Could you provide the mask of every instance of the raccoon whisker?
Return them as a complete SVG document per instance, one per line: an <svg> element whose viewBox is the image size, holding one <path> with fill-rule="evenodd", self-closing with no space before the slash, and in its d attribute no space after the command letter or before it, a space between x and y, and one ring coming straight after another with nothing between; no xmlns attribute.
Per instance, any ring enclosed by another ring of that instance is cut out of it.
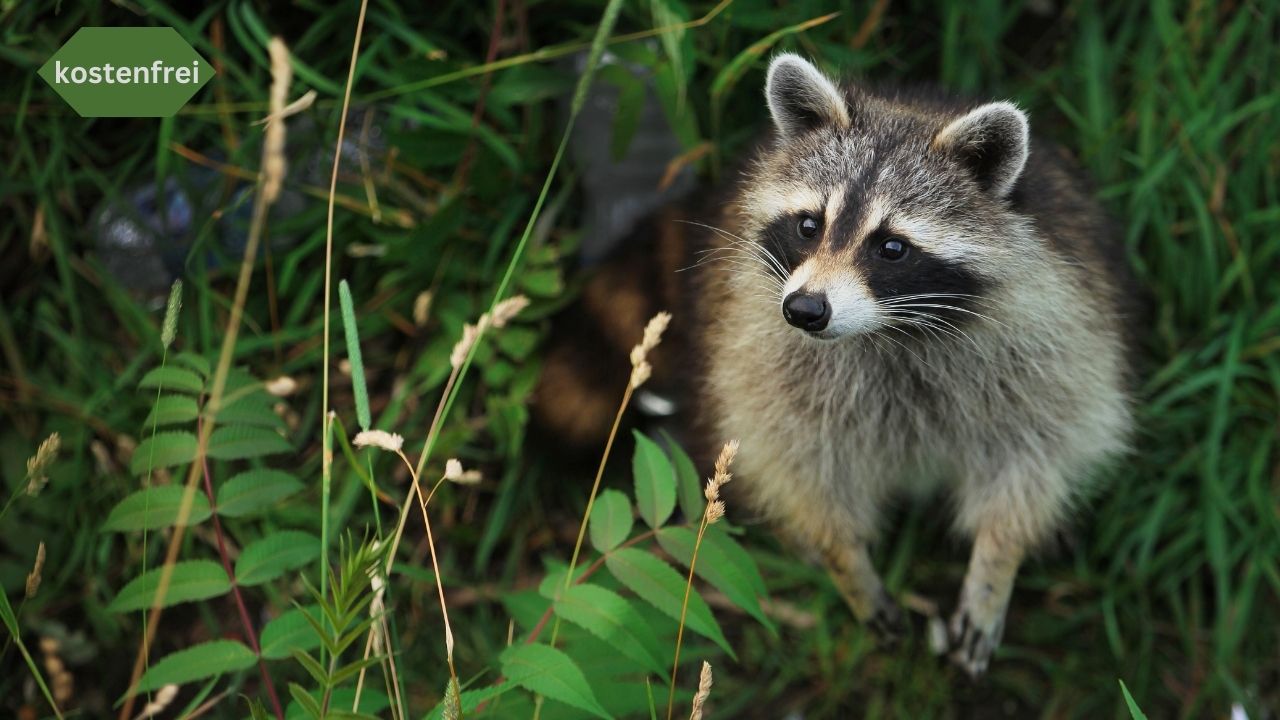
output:
<svg viewBox="0 0 1280 720"><path fill-rule="evenodd" d="M697 262L692 265L677 271L693 269L715 261L731 261L744 265L759 266L768 272L761 276L771 281L780 287L784 284L784 278L778 276L776 272L766 264L756 255L733 248L715 248L706 252L707 254ZM724 251L717 254L710 254L718 251Z"/></svg>
<svg viewBox="0 0 1280 720"><path fill-rule="evenodd" d="M929 332L934 339L939 339L938 332L955 339L961 339L959 335L944 329L918 316L895 314L888 314L888 318L907 326L919 328Z"/></svg>
<svg viewBox="0 0 1280 720"><path fill-rule="evenodd" d="M765 281L780 294L784 286L780 280L765 272L761 272L761 265L750 263L745 261L732 258L720 258L719 260L728 264L747 274L751 274Z"/></svg>
<svg viewBox="0 0 1280 720"><path fill-rule="evenodd" d="M945 333L958 340L963 339L980 355L986 355L986 349L981 345L968 333L961 328L943 318L914 311L906 311L913 313L910 322L922 327L928 326Z"/></svg>
<svg viewBox="0 0 1280 720"><path fill-rule="evenodd" d="M903 295L893 296L879 302L883 304L894 304L912 300L931 299L958 298L975 299L979 297L975 295L955 293L922 293L921 294Z"/></svg>
<svg viewBox="0 0 1280 720"><path fill-rule="evenodd" d="M709 229L720 234L729 241L729 245L722 247L708 249L700 252L710 255L720 251L735 251L748 254L769 267L770 271L785 283L788 275L786 268L781 265L774 256L766 251L757 244L745 240L718 228L703 225Z"/></svg>
<svg viewBox="0 0 1280 720"><path fill-rule="evenodd" d="M898 312L890 312L889 317L896 319L921 328L932 328L958 340L963 339L969 342L976 349L981 350L981 346L964 330L940 317L916 310L892 308Z"/></svg>
<svg viewBox="0 0 1280 720"><path fill-rule="evenodd" d="M1007 329L1011 329L1007 325L986 314L950 305L917 303L909 303L905 304L895 305L895 307L906 308L929 308L951 310L965 313L993 323Z"/></svg>
<svg viewBox="0 0 1280 720"><path fill-rule="evenodd" d="M920 355L913 351L905 344L889 335L881 334L878 331L872 335L878 335L898 346L911 355L923 365L928 368L933 369L932 365L923 359ZM902 334L909 339L912 337L905 331L891 324L886 324L883 327L893 330Z"/></svg>
<svg viewBox="0 0 1280 720"><path fill-rule="evenodd" d="M922 294L898 296L879 301L884 305L896 305L915 300L940 300L952 298L964 299L979 305L991 308L998 306L985 297L975 295L952 293L925 293Z"/></svg>
<svg viewBox="0 0 1280 720"><path fill-rule="evenodd" d="M760 265L742 260L731 258L721 258L719 261L744 271L748 271L764 280L768 281L775 288L781 289L783 285L778 279L763 271Z"/></svg>
<svg viewBox="0 0 1280 720"><path fill-rule="evenodd" d="M763 262L768 265L773 272L785 281L789 273L774 255L756 243L729 236L730 247L738 249L749 253L757 257Z"/></svg>
<svg viewBox="0 0 1280 720"><path fill-rule="evenodd" d="M789 273L783 264L774 255L763 248L758 244L721 228L702 223L687 221L681 221L711 230L730 242L734 246L745 249L755 254L759 254L775 268L780 276L785 280Z"/></svg>
<svg viewBox="0 0 1280 720"><path fill-rule="evenodd" d="M894 318L906 326L918 328L927 334L935 342L940 343L944 343L943 335L960 341L959 338L950 333L945 332L933 325L903 318Z"/></svg>

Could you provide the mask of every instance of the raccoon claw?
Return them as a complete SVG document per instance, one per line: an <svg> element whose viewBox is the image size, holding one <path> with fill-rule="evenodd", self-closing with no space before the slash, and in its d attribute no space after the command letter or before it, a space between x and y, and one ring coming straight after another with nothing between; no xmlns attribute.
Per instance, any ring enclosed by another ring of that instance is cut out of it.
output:
<svg viewBox="0 0 1280 720"><path fill-rule="evenodd" d="M901 608L886 594L878 598L871 616L865 621L865 625L872 631L883 645L891 647L897 643L905 635L906 621Z"/></svg>
<svg viewBox="0 0 1280 720"><path fill-rule="evenodd" d="M971 678L976 680L984 674L989 664L991 656L1000 642L1003 626L1003 617L997 618L993 623L980 625L972 620L968 611L961 609L952 617L949 630L951 645L950 659L967 673Z"/></svg>

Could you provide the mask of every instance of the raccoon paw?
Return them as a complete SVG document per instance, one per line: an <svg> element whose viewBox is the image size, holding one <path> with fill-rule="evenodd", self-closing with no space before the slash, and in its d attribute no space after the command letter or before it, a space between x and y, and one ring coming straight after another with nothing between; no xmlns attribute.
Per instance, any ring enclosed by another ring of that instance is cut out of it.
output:
<svg viewBox="0 0 1280 720"><path fill-rule="evenodd" d="M902 610L894 600L886 593L882 593L877 597L872 613L864 622L883 645L891 647L904 637L906 631L906 619Z"/></svg>
<svg viewBox="0 0 1280 720"><path fill-rule="evenodd" d="M984 674L989 664L991 656L1000 643L1004 624L1004 614L999 614L982 622L975 621L975 617L965 608L961 607L951 619L949 631L951 647L950 658L972 678L977 679Z"/></svg>

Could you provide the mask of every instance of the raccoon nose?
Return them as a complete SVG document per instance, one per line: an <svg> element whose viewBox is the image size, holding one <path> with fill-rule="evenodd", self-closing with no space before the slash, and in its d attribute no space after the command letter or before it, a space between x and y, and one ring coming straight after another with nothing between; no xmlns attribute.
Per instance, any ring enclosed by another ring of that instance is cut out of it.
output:
<svg viewBox="0 0 1280 720"><path fill-rule="evenodd" d="M787 296L783 303L783 313L787 322L798 328L813 332L822 331L827 325L831 316L831 307L824 294L813 294L797 291Z"/></svg>

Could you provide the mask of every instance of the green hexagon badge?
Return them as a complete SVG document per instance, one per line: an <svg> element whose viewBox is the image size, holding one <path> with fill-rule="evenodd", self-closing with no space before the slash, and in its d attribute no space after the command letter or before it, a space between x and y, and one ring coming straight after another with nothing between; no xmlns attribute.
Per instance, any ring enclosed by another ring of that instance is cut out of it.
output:
<svg viewBox="0 0 1280 720"><path fill-rule="evenodd" d="M176 113L214 74L214 70L172 27L84 27L79 30L37 72L81 117L168 117Z"/></svg>

